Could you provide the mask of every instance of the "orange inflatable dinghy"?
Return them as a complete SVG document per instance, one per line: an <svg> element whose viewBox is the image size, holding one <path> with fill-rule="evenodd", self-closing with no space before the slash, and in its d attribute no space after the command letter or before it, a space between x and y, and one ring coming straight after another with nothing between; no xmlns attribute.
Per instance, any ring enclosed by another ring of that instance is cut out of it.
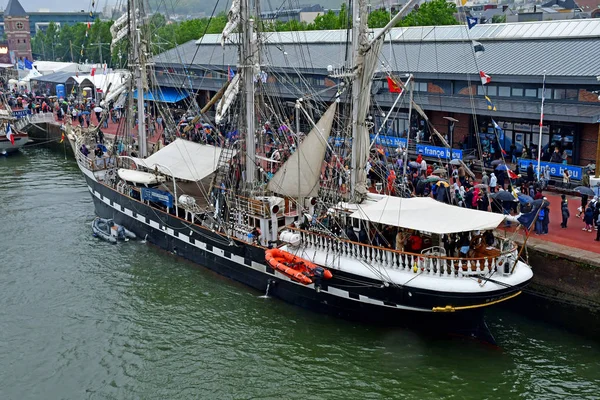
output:
<svg viewBox="0 0 600 400"><path fill-rule="evenodd" d="M293 280L307 285L313 283L313 278L317 277L318 278L330 279L332 275L328 269L318 266L313 263L282 250L276 248L267 250L265 257L266 261L271 267L289 277Z"/></svg>

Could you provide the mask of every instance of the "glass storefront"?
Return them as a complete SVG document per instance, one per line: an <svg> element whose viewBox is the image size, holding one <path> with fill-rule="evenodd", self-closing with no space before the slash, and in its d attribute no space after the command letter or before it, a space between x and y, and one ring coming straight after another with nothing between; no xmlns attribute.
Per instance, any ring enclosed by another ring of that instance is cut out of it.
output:
<svg viewBox="0 0 600 400"><path fill-rule="evenodd" d="M528 154L523 156L533 158L537 158L538 146L540 142L540 129L538 123L524 122L515 122L499 120L497 122L504 132L503 137L498 131L496 133L491 119L483 117L480 124L480 131L479 135L483 152L489 152L491 146L498 146L498 144L509 154L511 146L514 142L518 158L522 155L524 149L527 149ZM549 161L552 153L557 146L560 153L566 150L569 164L576 163L578 160L577 150L575 145L576 141L577 129L576 124L565 124L549 122L542 127L541 133L542 161Z"/></svg>

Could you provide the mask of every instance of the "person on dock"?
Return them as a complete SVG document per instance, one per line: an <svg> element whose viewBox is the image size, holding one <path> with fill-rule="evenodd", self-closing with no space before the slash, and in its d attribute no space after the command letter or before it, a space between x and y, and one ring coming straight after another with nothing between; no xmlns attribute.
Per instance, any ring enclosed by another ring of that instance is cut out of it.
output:
<svg viewBox="0 0 600 400"><path fill-rule="evenodd" d="M561 228L567 228L567 223L570 216L570 214L568 206L568 202L565 194L562 194L561 197L562 201L561 202L561 209L562 219Z"/></svg>
<svg viewBox="0 0 600 400"><path fill-rule="evenodd" d="M496 192L497 180L497 179L494 173L491 173L490 176L490 182L489 184L491 194Z"/></svg>
<svg viewBox="0 0 600 400"><path fill-rule="evenodd" d="M585 209L584 216L584 220L585 226L581 229L584 231L592 232L592 227L594 220L594 210L593 210L591 205L587 205L589 206Z"/></svg>
<svg viewBox="0 0 600 400"><path fill-rule="evenodd" d="M543 207L544 213L544 217L542 220L542 232L543 236L548 234L548 229L550 221L550 211L547 205ZM543 196L543 200L547 200L547 198Z"/></svg>
<svg viewBox="0 0 600 400"><path fill-rule="evenodd" d="M543 232L542 221L544 220L546 211L542 207L538 213L538 214L537 218L535 222L535 231L536 235L541 235Z"/></svg>
<svg viewBox="0 0 600 400"><path fill-rule="evenodd" d="M533 163L531 162L530 162L527 168L527 180L530 184L531 183L535 182L534 171Z"/></svg>

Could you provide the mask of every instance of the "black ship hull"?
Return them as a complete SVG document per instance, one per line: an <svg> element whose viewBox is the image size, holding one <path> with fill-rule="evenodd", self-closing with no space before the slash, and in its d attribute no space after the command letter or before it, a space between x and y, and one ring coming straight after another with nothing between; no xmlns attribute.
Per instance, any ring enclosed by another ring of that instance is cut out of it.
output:
<svg viewBox="0 0 600 400"><path fill-rule="evenodd" d="M294 282L276 272L265 263L265 249L240 240L229 238L174 215L140 202L86 176L86 180L93 198L97 215L103 218L111 218L155 246L184 258L198 265L246 285L258 291L304 308L346 319L390 326L406 326L439 333L451 332L475 336L489 342L494 342L485 325L482 308L450 313L431 312L433 307L474 305L493 302L518 292L519 288L510 288L496 292L458 296L454 293L435 292L389 285L379 281L333 269L334 278L322 282L319 288Z"/></svg>

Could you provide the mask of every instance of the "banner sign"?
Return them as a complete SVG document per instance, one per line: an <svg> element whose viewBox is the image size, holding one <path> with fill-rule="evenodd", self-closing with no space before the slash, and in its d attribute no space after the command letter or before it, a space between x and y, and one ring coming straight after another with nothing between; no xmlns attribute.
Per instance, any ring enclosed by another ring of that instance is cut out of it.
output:
<svg viewBox="0 0 600 400"><path fill-rule="evenodd" d="M371 141L375 140L375 145L380 145L388 147L406 147L406 138L402 138L394 136L379 135L376 139L374 134L371 134L370 137Z"/></svg>
<svg viewBox="0 0 600 400"><path fill-rule="evenodd" d="M565 169L569 172L571 179L581 180L583 175L583 168L578 166L569 165L554 163L544 162L540 162L540 167L542 171L540 172L540 176L543 176L543 172L548 165L550 172L550 176L555 177L562 177ZM537 177L537 160L525 159L519 158L518 161L519 171L526 173L529 163L533 163L534 172Z"/></svg>
<svg viewBox="0 0 600 400"><path fill-rule="evenodd" d="M463 160L463 151L459 149L449 149L445 147L441 147L428 145L424 145L418 144L416 147L417 151L423 155L423 157L437 158L446 159L456 159Z"/></svg>
<svg viewBox="0 0 600 400"><path fill-rule="evenodd" d="M28 109L24 109L26 110L21 110L13 111L13 115L16 119L20 119L25 117L30 114L31 114L31 111Z"/></svg>
<svg viewBox="0 0 600 400"><path fill-rule="evenodd" d="M168 192L155 189L145 188L141 188L141 194L142 200L147 201L151 201L156 203L160 203L164 205L169 208L173 208L173 195Z"/></svg>

